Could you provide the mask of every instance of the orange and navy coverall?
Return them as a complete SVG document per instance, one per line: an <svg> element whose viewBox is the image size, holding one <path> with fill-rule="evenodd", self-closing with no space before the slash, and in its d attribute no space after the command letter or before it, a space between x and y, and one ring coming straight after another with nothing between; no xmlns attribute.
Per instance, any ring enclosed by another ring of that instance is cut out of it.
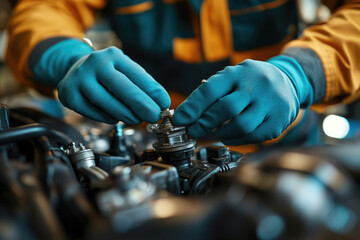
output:
<svg viewBox="0 0 360 240"><path fill-rule="evenodd" d="M124 52L143 67L168 90L188 94L199 85L201 79L206 79L228 65L234 65L248 58L260 60L266 60L280 53L291 56L299 62L312 85L315 92L314 109L323 110L327 105L340 102L349 103L360 96L360 1L352 0L327 0L321 1L333 11L329 20L307 28L298 39L298 22L296 1L290 0L112 0L20 0L14 11L13 17L8 27L8 46L5 58L16 78L22 82L36 87L44 92L45 86L37 86L36 79L33 79L32 69L46 50L54 44L67 38L83 38L85 30L93 24L96 11L102 9L109 14L112 27L123 43Z"/></svg>

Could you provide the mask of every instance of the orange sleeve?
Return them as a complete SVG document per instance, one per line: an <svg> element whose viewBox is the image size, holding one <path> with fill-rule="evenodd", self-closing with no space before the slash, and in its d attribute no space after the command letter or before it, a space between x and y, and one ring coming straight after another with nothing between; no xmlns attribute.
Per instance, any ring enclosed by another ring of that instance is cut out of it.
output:
<svg viewBox="0 0 360 240"><path fill-rule="evenodd" d="M7 27L8 43L5 56L5 60L17 80L28 85L35 86L30 80L32 76L28 66L30 54L36 45L44 40L55 37L62 37L83 38L84 30L93 24L95 16L95 10L104 8L106 4L106 0L19 0L13 12L12 17Z"/></svg>
<svg viewBox="0 0 360 240"><path fill-rule="evenodd" d="M326 86L325 97L322 102L317 104L312 107L316 110L322 111L328 105L341 102L346 103L350 102L360 97L360 7L360 1L348 1L342 7L336 10L328 21L307 28L299 39L290 42L284 47L287 49L295 47L312 49L317 54L321 61L323 66L325 76Z"/></svg>

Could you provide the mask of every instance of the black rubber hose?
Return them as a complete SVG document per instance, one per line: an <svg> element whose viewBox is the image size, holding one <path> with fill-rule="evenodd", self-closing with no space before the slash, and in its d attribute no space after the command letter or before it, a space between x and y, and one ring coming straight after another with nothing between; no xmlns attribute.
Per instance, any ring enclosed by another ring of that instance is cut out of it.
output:
<svg viewBox="0 0 360 240"><path fill-rule="evenodd" d="M217 173L220 171L220 167L218 166L213 169L207 172L205 172L205 175L195 181L192 188L191 189L191 194L194 194L198 192L198 189L201 185L203 183L212 177Z"/></svg>
<svg viewBox="0 0 360 240"><path fill-rule="evenodd" d="M36 123L43 124L53 129L63 133L73 140L73 142L82 142L87 148L86 142L81 134L77 128L70 125L64 121L60 119L55 118L45 113L33 108L17 107L19 108L11 108L9 111L10 121L11 125L17 122L22 121L19 125L29 124L32 123ZM25 122L21 120L30 120L33 122Z"/></svg>
<svg viewBox="0 0 360 240"><path fill-rule="evenodd" d="M35 123L9 129L4 130L0 132L0 145L4 144L8 144L14 142L36 138L43 136L46 136L50 138L54 139L59 143L65 146L67 146L71 141L72 140L62 133L48 127L44 125Z"/></svg>

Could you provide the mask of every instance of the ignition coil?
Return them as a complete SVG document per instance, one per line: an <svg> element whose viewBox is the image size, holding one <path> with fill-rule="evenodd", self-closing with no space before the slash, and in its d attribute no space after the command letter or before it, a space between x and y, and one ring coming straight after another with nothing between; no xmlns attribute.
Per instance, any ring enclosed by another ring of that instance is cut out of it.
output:
<svg viewBox="0 0 360 240"><path fill-rule="evenodd" d="M179 172L190 167L191 158L194 154L194 150L196 147L196 141L188 135L187 130L185 126L175 126L172 121L171 117L175 111L167 109L162 111L160 116L163 119L161 124L153 124L150 128L157 136L158 141L153 144L156 153L160 155L163 161L167 163L176 167Z"/></svg>

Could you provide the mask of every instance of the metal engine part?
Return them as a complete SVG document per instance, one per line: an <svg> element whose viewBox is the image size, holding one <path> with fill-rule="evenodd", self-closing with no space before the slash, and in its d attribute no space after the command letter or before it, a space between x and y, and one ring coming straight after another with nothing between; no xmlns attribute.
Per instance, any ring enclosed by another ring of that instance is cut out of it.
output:
<svg viewBox="0 0 360 240"><path fill-rule="evenodd" d="M196 147L196 141L187 134L186 127L182 126L175 126L171 119L172 114L173 116L174 110L167 109L161 112L161 117L163 120L161 124L155 124L150 127L151 130L157 134L158 141L153 144L155 150L161 157L163 161L176 167L180 171L190 167L190 159L194 154L194 150Z"/></svg>
<svg viewBox="0 0 360 240"><path fill-rule="evenodd" d="M96 181L105 179L108 177L108 173L106 172L102 169L96 166L95 161L95 157L94 152L90 149L86 149L84 145L80 142L77 148L76 145L73 141L64 151L68 156L77 173L81 176L87 178L91 181Z"/></svg>
<svg viewBox="0 0 360 240"><path fill-rule="evenodd" d="M75 142L70 143L67 149L64 150L67 155L68 155L70 159L72 164L74 165L76 169L79 169L83 167L88 168L93 166L97 166L95 164L95 157L94 152L90 149L86 149L84 145L80 142L77 148Z"/></svg>
<svg viewBox="0 0 360 240"><path fill-rule="evenodd" d="M227 172L239 165L242 156L241 154L231 153L228 148L224 146L218 147L206 147L200 148L201 153L196 156L194 156L196 145L196 140L189 135L185 126L175 126L172 121L171 117L175 111L167 109L161 112L162 123L153 125L149 128L156 134L158 141L153 144L154 150L148 150L143 153L144 164L150 165L151 161L164 163L173 166L177 169L179 176L179 189L175 191L170 192L175 193L180 192L182 195L206 193L211 189L213 177L219 172ZM157 159L158 154L161 158Z"/></svg>
<svg viewBox="0 0 360 240"><path fill-rule="evenodd" d="M98 152L89 147L89 142L76 139L63 131L46 126L42 128L35 124L45 124L54 120L47 118L43 123L21 114L8 114L8 109L3 105L0 109L0 233L0 239L57 239L61 240L136 239L194 239L198 240L219 239L256 239L265 240L288 239L360 239L360 179L359 142L345 142L341 145L324 146L313 148L281 149L270 148L246 156L229 150L226 146L215 144L197 147L194 140L187 135L186 127L174 125L171 121L172 110L167 110L162 113L163 122L152 127L158 138L153 148L134 153L129 146L134 146L134 141L125 144L121 126L115 126L108 140L111 150ZM104 131L104 135L109 136L109 131ZM197 196L180 197L193 194ZM153 142L153 133L149 138Z"/></svg>

